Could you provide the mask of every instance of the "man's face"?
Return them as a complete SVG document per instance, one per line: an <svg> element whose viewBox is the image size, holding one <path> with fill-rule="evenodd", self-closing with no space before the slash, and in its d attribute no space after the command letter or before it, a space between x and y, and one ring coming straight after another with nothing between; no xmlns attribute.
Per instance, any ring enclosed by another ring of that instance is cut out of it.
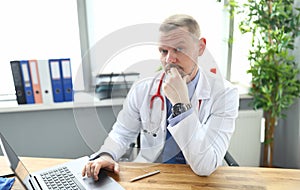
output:
<svg viewBox="0 0 300 190"><path fill-rule="evenodd" d="M167 32L161 32L160 35L159 43L160 59L165 72L168 72L171 67L176 67L182 77L190 73L192 78L193 78L196 73L195 72L191 73L194 67L197 63L197 59L200 54L199 53L200 44L198 39L197 39L190 33L186 29L182 28L178 28Z"/></svg>

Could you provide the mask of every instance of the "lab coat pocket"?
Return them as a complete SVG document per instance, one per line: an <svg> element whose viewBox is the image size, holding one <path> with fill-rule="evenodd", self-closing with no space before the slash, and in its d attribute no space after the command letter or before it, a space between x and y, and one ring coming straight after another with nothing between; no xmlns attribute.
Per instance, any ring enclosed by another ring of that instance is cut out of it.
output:
<svg viewBox="0 0 300 190"><path fill-rule="evenodd" d="M143 146L143 148L147 148L151 147L155 145L155 141L156 141L157 134L159 127L152 125L150 121L142 121L142 125L141 138L141 146Z"/></svg>
<svg viewBox="0 0 300 190"><path fill-rule="evenodd" d="M141 132L141 146L140 153L142 157L150 162L152 162L156 160L160 153L163 147L163 143L162 140L161 135L156 135L158 136L154 137L153 134L143 132L142 134Z"/></svg>

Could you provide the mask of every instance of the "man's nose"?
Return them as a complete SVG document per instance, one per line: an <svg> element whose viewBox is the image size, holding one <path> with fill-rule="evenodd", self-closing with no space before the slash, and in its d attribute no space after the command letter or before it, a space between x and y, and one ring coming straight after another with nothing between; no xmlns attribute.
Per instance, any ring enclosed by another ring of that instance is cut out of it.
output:
<svg viewBox="0 0 300 190"><path fill-rule="evenodd" d="M172 51L169 51L166 58L166 62L169 63L176 63L177 59L176 53Z"/></svg>

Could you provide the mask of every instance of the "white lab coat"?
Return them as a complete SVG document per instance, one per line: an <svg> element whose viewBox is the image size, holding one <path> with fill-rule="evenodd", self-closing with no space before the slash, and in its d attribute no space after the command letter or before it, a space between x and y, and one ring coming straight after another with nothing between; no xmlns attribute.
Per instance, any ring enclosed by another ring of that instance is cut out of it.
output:
<svg viewBox="0 0 300 190"><path fill-rule="evenodd" d="M155 99L152 117L157 118L158 122L157 127L149 127L150 107L150 98L156 93L160 77L155 80L151 88L152 79L144 80L135 84L131 89L117 118L112 130L100 150L100 152L109 152L117 161L124 153L130 142L135 142L138 133L141 133L141 149L135 161L140 162L154 162L162 152L166 137L166 127L170 130L170 132L181 149L187 162L196 174L206 176L211 174L221 164L229 145L230 140L235 128L235 120L238 114L239 97L237 88L232 87L230 83L222 79L219 75L203 71L199 69L200 75L198 83L194 94L191 100L193 113L174 126L166 126L166 104L164 99L164 109L162 113L160 105L161 101L157 98ZM153 134L143 132L143 129L156 132L157 136L153 138ZM162 115L162 119L158 119Z"/></svg>

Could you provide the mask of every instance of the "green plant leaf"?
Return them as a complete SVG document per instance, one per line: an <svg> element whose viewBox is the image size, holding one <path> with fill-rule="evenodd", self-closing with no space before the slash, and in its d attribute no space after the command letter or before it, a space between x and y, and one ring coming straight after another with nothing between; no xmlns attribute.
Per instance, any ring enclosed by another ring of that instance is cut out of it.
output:
<svg viewBox="0 0 300 190"><path fill-rule="evenodd" d="M248 2L238 7L236 14L246 14L246 15L240 24L239 22L239 28L242 33L252 33L252 40L248 58L250 62L250 69L246 72L252 75L252 86L248 93L253 96L253 101L251 104L255 110L261 108L266 112L270 112L275 117L282 117L283 115L282 111L292 105L295 99L300 97L300 92L299 79L297 78L299 71L298 63L295 62L295 58L291 53L295 46L294 42L296 37L300 35L300 13L299 15L300 8L293 8L293 1L289 0L271 1L264 1L248 0Z"/></svg>

